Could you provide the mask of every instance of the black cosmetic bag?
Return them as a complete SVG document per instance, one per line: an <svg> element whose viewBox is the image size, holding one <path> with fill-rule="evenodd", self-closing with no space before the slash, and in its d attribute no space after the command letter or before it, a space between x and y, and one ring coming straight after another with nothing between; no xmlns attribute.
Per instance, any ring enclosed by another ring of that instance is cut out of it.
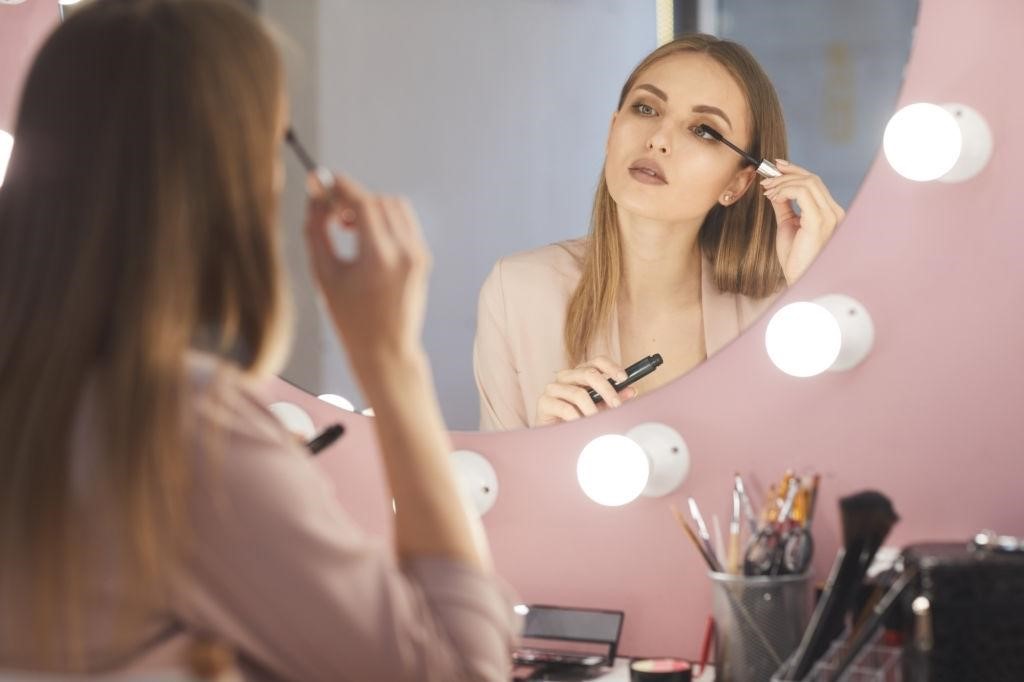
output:
<svg viewBox="0 0 1024 682"><path fill-rule="evenodd" d="M974 542L916 544L903 549L904 568L918 567L917 579L904 593L901 608L905 630L903 657L904 680L911 682L969 681L1005 682L1024 682L1024 546L1005 542L1000 545L996 540L1016 540L981 534Z"/></svg>

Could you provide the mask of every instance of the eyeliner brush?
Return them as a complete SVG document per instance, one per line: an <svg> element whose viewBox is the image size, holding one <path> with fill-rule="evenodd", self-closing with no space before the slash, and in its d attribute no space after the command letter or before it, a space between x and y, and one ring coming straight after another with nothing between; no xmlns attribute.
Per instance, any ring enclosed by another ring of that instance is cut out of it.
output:
<svg viewBox="0 0 1024 682"><path fill-rule="evenodd" d="M757 173L765 178L780 177L782 174L775 165L766 159L759 160L735 145L723 136L716 130L704 124L697 125L697 130L723 143L742 157L751 165L755 167Z"/></svg>

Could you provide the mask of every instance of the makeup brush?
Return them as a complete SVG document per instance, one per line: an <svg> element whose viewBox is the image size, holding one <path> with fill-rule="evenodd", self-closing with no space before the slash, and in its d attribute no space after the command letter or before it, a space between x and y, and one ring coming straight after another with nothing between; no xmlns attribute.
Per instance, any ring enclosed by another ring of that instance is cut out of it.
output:
<svg viewBox="0 0 1024 682"><path fill-rule="evenodd" d="M775 165L766 159L758 159L735 145L723 136L716 130L704 124L696 125L696 130L726 145L746 160L748 164L753 165L757 173L763 177L769 178L774 177L780 177L782 174Z"/></svg>
<svg viewBox="0 0 1024 682"><path fill-rule="evenodd" d="M821 596L795 655L788 675L789 679L804 679L814 662L824 654L830 642L842 631L844 615L850 607L856 586L860 584L875 553L898 518L889 499L877 491L868 491L840 499L844 546L839 551L828 583Z"/></svg>
<svg viewBox="0 0 1024 682"><path fill-rule="evenodd" d="M334 185L334 177L330 170L317 164L299 140L292 127L288 127L285 133L285 140L289 146L293 149L300 162L307 172L314 174L322 189L326 191Z"/></svg>

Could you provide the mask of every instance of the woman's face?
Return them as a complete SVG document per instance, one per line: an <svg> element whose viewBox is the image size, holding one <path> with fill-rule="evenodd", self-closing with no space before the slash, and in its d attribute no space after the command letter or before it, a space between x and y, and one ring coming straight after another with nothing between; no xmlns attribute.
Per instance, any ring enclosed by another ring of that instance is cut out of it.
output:
<svg viewBox="0 0 1024 682"><path fill-rule="evenodd" d="M715 140L702 137L695 132L696 125L706 124L740 147L747 149L750 143L750 117L747 103L739 86L719 62L699 53L683 52L662 59L641 72L625 99L622 108L613 115L606 151L605 178L610 194L620 208L638 216L666 222L702 220L716 202L733 203L750 185L754 171L733 151ZM727 192L732 194L731 202L722 199Z"/></svg>

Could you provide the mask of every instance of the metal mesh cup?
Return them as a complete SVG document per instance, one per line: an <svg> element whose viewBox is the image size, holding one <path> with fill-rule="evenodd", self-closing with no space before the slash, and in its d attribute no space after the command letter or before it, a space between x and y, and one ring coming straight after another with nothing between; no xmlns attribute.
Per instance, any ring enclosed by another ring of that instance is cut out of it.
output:
<svg viewBox="0 0 1024 682"><path fill-rule="evenodd" d="M717 643L715 661L715 682L766 682L797 647L809 618L808 601L808 575L749 577L710 572L713 590L713 613L715 621Z"/></svg>

